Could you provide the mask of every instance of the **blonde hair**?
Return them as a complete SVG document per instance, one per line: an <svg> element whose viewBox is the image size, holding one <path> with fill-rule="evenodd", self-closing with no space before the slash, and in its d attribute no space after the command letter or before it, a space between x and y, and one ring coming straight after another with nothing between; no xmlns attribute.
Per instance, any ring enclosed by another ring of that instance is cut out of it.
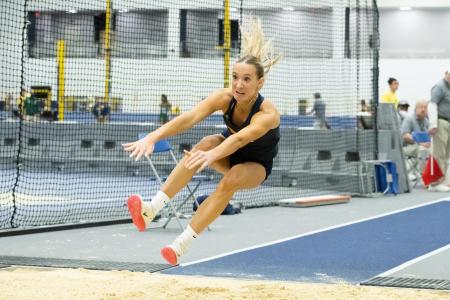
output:
<svg viewBox="0 0 450 300"><path fill-rule="evenodd" d="M258 78L262 77L270 71L271 67L279 61L282 56L280 53L276 53L272 44L272 40L266 40L262 28L260 18L249 17L240 28L242 41L240 56L238 63L252 64L256 67Z"/></svg>

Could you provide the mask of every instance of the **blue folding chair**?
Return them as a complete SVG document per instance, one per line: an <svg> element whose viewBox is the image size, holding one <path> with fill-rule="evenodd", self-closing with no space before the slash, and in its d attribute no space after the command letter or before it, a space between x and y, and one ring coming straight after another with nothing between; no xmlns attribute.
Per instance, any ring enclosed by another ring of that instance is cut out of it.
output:
<svg viewBox="0 0 450 300"><path fill-rule="evenodd" d="M171 211L165 223L162 227L165 229L173 217L175 217L181 229L184 230L184 228L180 220L180 215L179 211L185 204L191 198L198 206L197 198L195 194L198 189L203 181L208 181L210 177L198 175L191 178L198 183L192 188L188 183L186 187L189 193L178 206L174 207L169 200L168 204ZM154 149L152 154L157 154L161 153L168 152L175 166L179 163L176 157L168 140L160 140L155 144ZM158 182L161 186L166 179L167 178L161 178L150 156L146 156L147 161L148 161L153 172ZM137 136L141 139L145 137L148 133L141 133ZM209 225L207 230L210 230Z"/></svg>

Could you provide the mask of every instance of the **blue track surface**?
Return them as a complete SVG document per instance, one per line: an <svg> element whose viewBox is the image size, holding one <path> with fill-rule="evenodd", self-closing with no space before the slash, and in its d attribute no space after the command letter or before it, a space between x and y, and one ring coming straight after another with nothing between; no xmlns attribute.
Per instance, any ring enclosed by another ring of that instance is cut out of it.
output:
<svg viewBox="0 0 450 300"><path fill-rule="evenodd" d="M162 273L173 274L214 276L296 281L329 283L339 281L345 281L351 283L358 283L371 278L410 260L444 246L450 243L450 201L442 201L436 203L373 219L293 239L275 244L241 252L204 262L187 266L170 269ZM269 224L278 220L270 220Z"/></svg>

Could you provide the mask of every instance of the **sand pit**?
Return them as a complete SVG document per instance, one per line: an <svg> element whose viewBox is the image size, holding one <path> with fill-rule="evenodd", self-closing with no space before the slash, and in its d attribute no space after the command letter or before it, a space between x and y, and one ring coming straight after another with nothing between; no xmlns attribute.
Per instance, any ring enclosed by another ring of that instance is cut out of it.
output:
<svg viewBox="0 0 450 300"><path fill-rule="evenodd" d="M344 300L359 299L406 299L410 300L415 299L450 299L450 292L440 291L370 287L355 286L342 284L333 285L323 284L310 284L286 282L238 280L232 279L178 276L122 271L94 271L82 269L59 269L21 267L0 269L0 299L40 299L44 300L61 299L102 299L106 300L117 299L241 299L340 299Z"/></svg>

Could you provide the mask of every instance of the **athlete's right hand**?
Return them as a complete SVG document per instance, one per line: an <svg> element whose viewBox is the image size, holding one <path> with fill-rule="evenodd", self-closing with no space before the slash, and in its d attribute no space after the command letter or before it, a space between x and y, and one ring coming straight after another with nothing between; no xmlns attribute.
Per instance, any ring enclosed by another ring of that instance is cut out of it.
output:
<svg viewBox="0 0 450 300"><path fill-rule="evenodd" d="M151 138L149 134L143 138L137 141L129 143L123 144L122 145L125 151L130 152L131 152L130 157L131 158L135 158L136 161L140 159L143 156L148 156L153 152L155 144L154 140Z"/></svg>

